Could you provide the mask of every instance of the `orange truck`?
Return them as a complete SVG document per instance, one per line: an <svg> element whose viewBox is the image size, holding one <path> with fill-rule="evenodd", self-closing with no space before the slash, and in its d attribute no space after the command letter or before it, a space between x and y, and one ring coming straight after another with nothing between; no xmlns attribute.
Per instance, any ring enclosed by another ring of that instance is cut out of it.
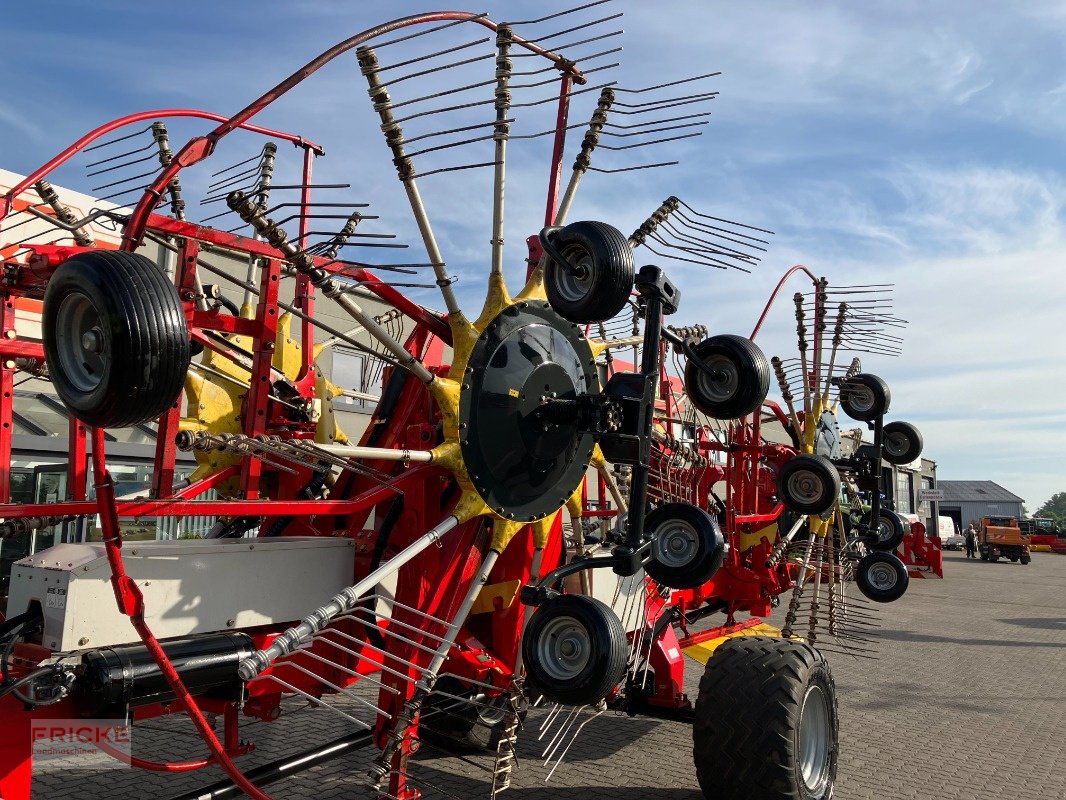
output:
<svg viewBox="0 0 1066 800"><path fill-rule="evenodd" d="M978 540L978 549L982 560L993 562L998 561L1001 557L1006 558L1013 562L1030 563L1030 535L1021 530L1016 519L1007 517L984 517L981 523Z"/></svg>

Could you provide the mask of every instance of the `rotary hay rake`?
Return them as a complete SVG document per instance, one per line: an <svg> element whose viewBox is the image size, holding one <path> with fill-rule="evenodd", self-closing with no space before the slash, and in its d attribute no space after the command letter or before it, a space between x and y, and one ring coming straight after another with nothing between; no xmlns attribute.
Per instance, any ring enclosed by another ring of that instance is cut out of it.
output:
<svg viewBox="0 0 1066 800"><path fill-rule="evenodd" d="M0 208L5 283L0 491L8 501L14 372L48 378L72 414L67 501L0 507L5 535L17 535L65 520L99 516L102 544L62 544L16 565L3 637L3 798L29 797L31 723L47 718L190 716L209 752L196 762L131 761L136 767L177 772L217 765L250 797L267 797L238 767L240 715L273 721L291 695L336 713L360 732L344 741L377 748L367 778L368 796L407 799L446 791L417 777L420 745L484 752L493 796L512 783L515 745L530 699L550 705L538 732L552 773L591 721L610 709L693 722L698 778L708 797L743 789L758 797L830 797L836 770L836 699L823 648L868 657L869 608L844 592L853 577L868 598L882 603L902 595L908 574L893 554L904 523L880 504L881 457L906 464L921 452L918 431L902 423L881 424L890 399L885 383L853 363L838 375L846 350L892 355L899 347L882 329L897 324L879 300L852 297L835 307L828 284L799 266L784 277L750 338L665 326L681 294L659 266L634 266L634 252L688 264L749 270L766 249L768 232L702 213L669 197L629 237L601 221L566 221L586 175L669 165L611 161L699 134L716 93L702 88L711 74L637 89L590 82L616 52L613 14L600 15L602 1L526 22L496 23L481 13L441 12L409 17L368 30L333 47L232 117L193 110L146 111L99 127L10 189ZM348 254L403 246L377 228L369 205L342 197L347 185L314 183L311 166L324 149L302 136L254 125L251 119L330 61L354 52L427 260L371 263ZM420 190L423 180L478 168L492 172L489 268L485 304L476 319L464 315ZM525 285L512 296L504 279L504 190L509 146L542 137L552 142L544 226L529 239ZM106 465L107 428L159 425L150 499L118 497ZM786 278L806 272L814 290L795 296L800 358L772 363L786 408L767 400L772 367L753 340ZM217 516L203 542L122 544L122 519ZM47 179L74 156L85 158L101 202L79 219ZM358 388L334 385L320 360L337 343L363 353L368 375ZM345 395L376 404L366 433L353 443L340 426L331 401ZM872 428L874 443L845 454L834 422L837 405ZM43 300L40 342L15 332L15 304ZM216 123L174 154L165 119ZM252 155L203 173L227 136L252 142ZM685 651L708 663L695 704L683 692ZM489 67L487 75L418 94L417 82ZM794 586L784 631L771 631L760 619ZM589 122L570 122L572 100L598 91ZM438 288L445 310L438 313L400 290ZM583 133L568 181L563 181L564 147L570 130ZM522 110L553 109L543 130L518 128ZM199 466L187 481L176 481L178 451L190 452ZM282 164L276 142L290 142L303 157L295 169ZM92 233L108 226L121 237L118 250L97 243ZM149 243L170 254L168 273L142 253ZM344 313L345 323L326 322L323 298ZM771 421L787 432L783 444L764 438ZM853 503L848 515L839 506L841 474ZM755 688L766 679L780 689L770 700ZM204 713L223 715L221 741ZM720 612L727 618L714 628L697 623ZM284 770L257 770L261 786ZM474 161L439 160L471 151Z"/></svg>

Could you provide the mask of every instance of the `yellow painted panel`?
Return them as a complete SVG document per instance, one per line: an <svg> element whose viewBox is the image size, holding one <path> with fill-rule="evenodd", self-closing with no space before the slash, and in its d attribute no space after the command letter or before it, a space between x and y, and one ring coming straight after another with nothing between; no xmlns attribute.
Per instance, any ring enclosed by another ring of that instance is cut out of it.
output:
<svg viewBox="0 0 1066 800"><path fill-rule="evenodd" d="M470 614L490 613L496 609L495 599L499 598L502 602L501 608L507 608L513 603L521 584L521 580L510 581L487 585L481 589L472 607Z"/></svg>
<svg viewBox="0 0 1066 800"><path fill-rule="evenodd" d="M702 664L706 664L717 648L728 639L751 636L758 636L781 637L780 629L767 623L762 623L728 635L708 640L688 647L683 650L684 654L692 658Z"/></svg>

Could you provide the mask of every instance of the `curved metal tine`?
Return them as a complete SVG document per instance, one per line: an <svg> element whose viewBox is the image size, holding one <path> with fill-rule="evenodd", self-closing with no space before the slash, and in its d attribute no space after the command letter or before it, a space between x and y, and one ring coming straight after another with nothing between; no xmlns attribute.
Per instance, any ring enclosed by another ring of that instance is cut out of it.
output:
<svg viewBox="0 0 1066 800"><path fill-rule="evenodd" d="M371 620L377 618L387 619L391 625L395 625L416 633L422 633L421 629L379 614L367 608L353 608L350 612L340 615L335 619L348 618L355 622L365 625L369 622L377 628L377 624ZM411 645L431 654L435 653L435 648L429 648L390 630L378 628L382 635L387 634L398 640ZM356 612L361 611L372 619L358 619ZM439 642L444 641L443 637L430 636Z"/></svg>
<svg viewBox="0 0 1066 800"><path fill-rule="evenodd" d="M572 97L594 91L600 91L604 88L616 86L617 81L612 81L605 83L586 87L582 89L568 92L566 97ZM521 108L532 107L558 101L560 95L553 95L542 100L520 103L512 103L511 108Z"/></svg>
<svg viewBox="0 0 1066 800"><path fill-rule="evenodd" d="M745 228L767 234L774 235L773 231L756 227L742 223L721 218L701 213L696 210L679 198L678 199L679 204L690 212L695 216L704 219L708 219L726 224Z"/></svg>
<svg viewBox="0 0 1066 800"><path fill-rule="evenodd" d="M646 87L639 89L621 88L616 91L621 93L640 94L659 89L671 87L722 75L721 71L715 71L715 72L698 75Z"/></svg>
<svg viewBox="0 0 1066 800"><path fill-rule="evenodd" d="M673 104L682 101L694 101L711 100L716 99L721 92L713 91L667 98L663 98L651 100L641 103L626 103L616 100L614 104L623 108L638 109L659 106L668 103ZM663 84L667 86L671 84Z"/></svg>
<svg viewBox="0 0 1066 800"><path fill-rule="evenodd" d="M520 90L539 87L557 83L559 79L557 75L539 81L521 84L511 84L511 88ZM620 62L613 63L591 68L583 69L582 74L586 76L618 67ZM601 55L605 55L621 51L623 48L616 48L611 51L605 51ZM587 122L582 125L588 126ZM568 128L577 126L569 126Z"/></svg>
<svg viewBox="0 0 1066 800"><path fill-rule="evenodd" d="M328 709L369 730L373 728L372 725L349 714L311 694L283 680L272 673L261 676L261 679L270 680L280 685L295 694L305 698L317 706Z"/></svg>
<svg viewBox="0 0 1066 800"><path fill-rule="evenodd" d="M642 142L637 142L624 145L609 145L601 142L598 148L611 151L624 151L659 144L697 137L702 135L702 132L691 133Z"/></svg>
<svg viewBox="0 0 1066 800"><path fill-rule="evenodd" d="M410 159L421 155L485 141L492 141L495 135L487 135L434 146L406 154Z"/></svg>
<svg viewBox="0 0 1066 800"><path fill-rule="evenodd" d="M258 153L246 159L226 167L216 172L211 173L210 177L218 177L245 165L262 158L266 150L266 144L264 144Z"/></svg>
<svg viewBox="0 0 1066 800"><path fill-rule="evenodd" d="M560 704L556 703L548 713L538 729L540 732L540 736L538 736L538 741L543 738L544 733L548 730L553 722L562 711L564 707ZM539 705L539 699L542 699L542 697L537 700ZM533 705L536 707L537 703Z"/></svg>
<svg viewBox="0 0 1066 800"><path fill-rule="evenodd" d="M648 235L655 239L665 246L684 250L693 254L702 253L719 256L726 259L732 259L755 267L760 260L758 256L731 248L725 245L713 242L705 242L697 238L682 234L667 222L663 221L660 227L679 241L692 243L706 246L687 246L670 243L666 241L659 229Z"/></svg>
<svg viewBox="0 0 1066 800"><path fill-rule="evenodd" d="M207 188L207 192L216 192L228 186L234 185L254 176L258 177L261 176L262 166L265 160L261 159L259 164L246 171L229 176L215 183L210 184Z"/></svg>
<svg viewBox="0 0 1066 800"><path fill-rule="evenodd" d="M533 139L555 134L560 128L554 128L532 134L521 134L523 135L511 134L510 139ZM588 128L589 123L584 121L566 126L560 129L567 131L579 128ZM582 73L587 75L590 71L586 70ZM619 66L616 64L610 66Z"/></svg>
<svg viewBox="0 0 1066 800"><path fill-rule="evenodd" d="M380 75L381 73L427 60L444 55L448 55L475 46L491 42L491 37L485 37L476 40L412 58L405 61L398 62L385 66L380 66L371 71Z"/></svg>
<svg viewBox="0 0 1066 800"><path fill-rule="evenodd" d="M444 167L433 170L426 171L418 173L418 177L427 177L433 175L450 172L496 166L500 162L494 161L476 163Z"/></svg>
<svg viewBox="0 0 1066 800"><path fill-rule="evenodd" d="M661 105L649 105L645 108L634 107L630 107L625 104L616 103L612 105L612 113L630 116L657 112L662 110L711 101L716 99L718 93L711 93L709 95L692 99L676 101L669 101L663 100ZM634 110L626 110L627 107Z"/></svg>
<svg viewBox="0 0 1066 800"><path fill-rule="evenodd" d="M444 90L430 94L392 103L391 108L395 110L417 103L463 92L496 84L496 79L491 79ZM458 110L474 106L495 104L495 98L488 100L417 113L406 117L399 117L394 120L399 123L423 116L454 110Z"/></svg>
<svg viewBox="0 0 1066 800"><path fill-rule="evenodd" d="M95 193L102 190L111 188L134 181L153 176L157 173L157 170L151 170L151 171L92 188L91 191Z"/></svg>
<svg viewBox="0 0 1066 800"><path fill-rule="evenodd" d="M333 628L326 628L314 635L314 640L329 644L359 659L373 663L381 670L402 678L406 681L411 682L410 676L406 674L387 667L363 653L352 651L340 644L325 637L325 633L334 633L358 645L365 650L368 649L383 656L404 664L413 669L420 674L424 674L425 668L405 659L399 657L385 649L379 648L366 641L346 634Z"/></svg>
<svg viewBox="0 0 1066 800"><path fill-rule="evenodd" d="M360 242L353 242L350 241L341 243L341 247L367 247L393 249L407 249L411 246L407 244L399 243L392 244L388 243ZM377 234L361 234L366 237L373 236L391 237L393 235ZM337 263L341 260L338 259L331 263ZM418 173L421 175L427 173Z"/></svg>
<svg viewBox="0 0 1066 800"><path fill-rule="evenodd" d="M350 692L350 687L342 687L330 681L311 670L290 659L284 662L285 666L295 669L322 683L347 697L368 707L389 720L393 717L376 705L365 699ZM353 675L357 674L324 659L320 659L333 668L348 672Z"/></svg>
<svg viewBox="0 0 1066 800"><path fill-rule="evenodd" d="M684 262L704 265L720 269L736 269L750 273L751 270L741 265L724 261L707 256L702 259L693 259L658 251L645 242L644 246L651 252L660 256ZM652 234L649 238L670 249L676 249L694 255L703 251L693 248L686 247L669 243L656 234Z"/></svg>
<svg viewBox="0 0 1066 800"><path fill-rule="evenodd" d="M605 4L614 0L593 0L593 1L558 12L553 13L542 17L530 20L512 21L508 23L513 26L528 25L535 25L584 10Z"/></svg>
<svg viewBox="0 0 1066 800"><path fill-rule="evenodd" d="M296 200L277 204L267 209L263 212L265 216L269 216L284 208L370 208L370 203L342 201L317 201L305 204ZM313 185L301 186L297 188L349 188L351 184L326 184L317 186ZM361 219L379 219L377 215L360 215ZM271 186L272 190L286 189L286 186Z"/></svg>
<svg viewBox="0 0 1066 800"><path fill-rule="evenodd" d="M281 663L290 664L291 660L296 654L300 654L311 657L336 669L358 678L361 681L366 681L395 695L400 695L400 690L374 678L370 675L362 674L342 666L316 653L309 649L298 650Z"/></svg>
<svg viewBox="0 0 1066 800"><path fill-rule="evenodd" d="M154 139L143 147L117 154L111 157L88 163L84 166L87 171L93 167L109 163L125 157L148 151L157 151L157 146ZM90 177L137 163L141 163L156 157L156 152L150 152L148 156L123 164L119 164L100 170L93 172L86 172L86 177Z"/></svg>
<svg viewBox="0 0 1066 800"><path fill-rule="evenodd" d="M527 88L544 85L549 82L559 81L558 68L553 63L546 67L531 70L515 71L510 72L512 77L529 77L549 73L553 73L552 77L546 81L542 81L529 84L511 84L515 88ZM621 52L624 48L619 46L588 55L575 55L572 61L583 65L593 60ZM583 69L581 73L586 75L592 72L601 71L618 65L618 63L604 67L598 67L591 70Z"/></svg>
<svg viewBox="0 0 1066 800"><path fill-rule="evenodd" d="M402 603L391 597L379 596L377 599L420 616L432 622L448 627L452 624L449 621L436 617L418 609ZM444 641L443 637L433 637L439 639L439 641ZM425 631L426 635L432 635Z"/></svg>
<svg viewBox="0 0 1066 800"><path fill-rule="evenodd" d="M623 11L618 13L579 24L553 33L534 37L536 38L526 39L543 47L545 42L551 39L611 21L622 18L624 15Z"/></svg>
<svg viewBox="0 0 1066 800"><path fill-rule="evenodd" d="M152 126L150 124L148 127L122 136L92 145L83 149L82 152L89 152L116 144L130 139L152 130Z"/></svg>
<svg viewBox="0 0 1066 800"><path fill-rule="evenodd" d="M428 75L435 75L446 70L460 67L479 62L494 59L495 52L488 53L468 58L418 71L397 77L390 78L388 82L389 87L411 79Z"/></svg>
<svg viewBox="0 0 1066 800"><path fill-rule="evenodd" d="M644 165L639 165L617 168L605 168L593 166L587 167L588 171L606 174L612 174L664 167L678 165L680 161L671 161L667 162L661 162Z"/></svg>
<svg viewBox="0 0 1066 800"><path fill-rule="evenodd" d="M414 142L434 137L468 131L494 127L498 123L494 120L488 122L475 124L451 129L436 131L405 138L405 144L410 144ZM515 123L515 118L510 118L503 121L509 123ZM408 155L416 155L416 153Z"/></svg>
<svg viewBox="0 0 1066 800"><path fill-rule="evenodd" d="M680 231L666 219L659 225L679 239L696 243L705 244L716 249L723 254L728 254L742 260L757 262L761 259L753 254L729 247L713 240L703 239ZM761 252L767 252L767 248L741 241L722 234L714 234L718 239L731 242Z"/></svg>
<svg viewBox="0 0 1066 800"><path fill-rule="evenodd" d="M545 764L557 748L566 732L571 728L587 705L581 705L574 708L566 717L540 756L545 759Z"/></svg>
<svg viewBox="0 0 1066 800"><path fill-rule="evenodd" d="M557 52L562 52L568 50L587 44L622 35L625 31L621 29L613 31L562 45L553 46L553 50ZM540 54L528 52L515 52L512 57L525 57L536 56Z"/></svg>
<svg viewBox="0 0 1066 800"><path fill-rule="evenodd" d="M617 128L629 130L656 124L661 124L686 120L691 119L705 118L711 116L712 112L708 111L666 118L659 120L638 121L628 125L610 121L607 121L604 125L605 128Z"/></svg>
<svg viewBox="0 0 1066 800"><path fill-rule="evenodd" d="M337 274L345 278L344 269L369 269L391 271L399 272L407 274L415 274L418 269L431 269L436 266L445 266L443 265L436 265L430 262L412 263L389 264L379 263L357 262L338 259L330 263L339 263L344 265L341 272Z"/></svg>
<svg viewBox="0 0 1066 800"><path fill-rule="evenodd" d="M761 239L753 235L723 227L706 224L691 219L683 212L678 209L674 213L675 217L694 230L725 238L732 235L748 241L741 241L737 239L732 239L738 244L743 244L750 247L756 247L746 242L754 242L768 246L770 242L765 239ZM770 235L774 235L773 231L767 231L737 222L722 220L722 223L751 230L761 231ZM766 248L755 248L764 250Z"/></svg>
<svg viewBox="0 0 1066 800"><path fill-rule="evenodd" d="M225 201L231 192L226 192L221 194L206 196L199 201L199 205L202 206ZM258 180L252 183L238 189L246 194L254 193L258 187ZM224 213L233 213L228 208Z"/></svg>
<svg viewBox="0 0 1066 800"><path fill-rule="evenodd" d="M600 131L603 136L612 136L618 138L626 138L639 136L647 134L669 131L708 125L709 121L694 122L681 124L624 133L617 133L606 130ZM709 116L709 113L702 116ZM645 124L654 124L650 122Z"/></svg>
<svg viewBox="0 0 1066 800"><path fill-rule="evenodd" d="M566 747L559 756L554 765L546 777L545 782L549 781L571 747L583 730L585 726L604 713L605 713L606 707L599 709L581 724L574 733Z"/></svg>

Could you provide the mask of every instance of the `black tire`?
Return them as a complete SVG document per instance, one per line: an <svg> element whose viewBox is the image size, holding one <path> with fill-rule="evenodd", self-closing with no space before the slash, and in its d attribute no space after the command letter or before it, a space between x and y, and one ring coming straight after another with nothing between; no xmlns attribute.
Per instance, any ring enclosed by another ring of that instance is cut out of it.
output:
<svg viewBox="0 0 1066 800"><path fill-rule="evenodd" d="M865 373L860 373L840 383L840 405L848 416L859 421L872 421L885 414L890 408L891 394L887 383L878 376Z"/></svg>
<svg viewBox="0 0 1066 800"><path fill-rule="evenodd" d="M629 653L629 645L621 622L610 608L596 599L579 595L563 595L544 602L530 618L522 637L522 652L529 684L551 702L577 706L598 704L623 680Z"/></svg>
<svg viewBox="0 0 1066 800"><path fill-rule="evenodd" d="M909 423L901 421L894 421L883 426L883 458L891 464L900 465L911 463L920 457L923 449L923 439L917 428Z"/></svg>
<svg viewBox="0 0 1066 800"><path fill-rule="evenodd" d="M569 321L581 324L605 321L617 315L626 305L632 293L635 273L633 253L625 235L610 225L596 221L578 221L568 225L554 235L550 241L555 250L564 258L569 266L562 265L550 256L545 269L545 288L549 303L558 314Z"/></svg>
<svg viewBox="0 0 1066 800"><path fill-rule="evenodd" d="M58 266L48 283L43 302L42 335L51 380L58 396L77 418L95 427L126 427L153 420L170 408L179 397L190 361L190 339L182 304L174 286L156 264L142 255L118 251L90 251L75 256Z"/></svg>
<svg viewBox="0 0 1066 800"><path fill-rule="evenodd" d="M835 466L823 455L796 455L786 462L778 472L777 481L778 497L787 508L800 514L821 514L833 508L839 500L841 485L841 478Z"/></svg>
<svg viewBox="0 0 1066 800"><path fill-rule="evenodd" d="M643 566L649 577L661 584L674 589L690 589L706 583L722 565L726 552L724 536L716 520L704 510L686 503L668 503L654 509L645 519L645 532L652 538L651 559Z"/></svg>
<svg viewBox="0 0 1066 800"><path fill-rule="evenodd" d="M760 408L769 391L770 369L766 357L760 348L749 339L734 335L716 335L701 342L693 348L699 360L716 372L714 377L707 374L690 358L685 368L684 387L693 407L715 419L729 420L744 417Z"/></svg>
<svg viewBox="0 0 1066 800"><path fill-rule="evenodd" d="M832 796L837 768L838 719L834 680L825 657L805 643L765 637L738 637L722 643L708 661L700 683L693 727L693 756L699 784L707 800L741 797L751 800L827 800Z"/></svg>
<svg viewBox="0 0 1066 800"><path fill-rule="evenodd" d="M463 753L487 751L495 751L505 731L510 704L510 699L505 693L489 699L456 679L446 675L438 681L433 692L427 697L423 706L425 713L419 729L419 737L430 744L452 752ZM519 718L524 718L526 710L520 709Z"/></svg>
<svg viewBox="0 0 1066 800"><path fill-rule="evenodd" d="M1031 561L1031 557L1026 555L1020 556L1020 563L1023 565L1028 565Z"/></svg>
<svg viewBox="0 0 1066 800"><path fill-rule="evenodd" d="M864 556L858 563L855 574L855 579L859 589L870 600L884 603L896 601L905 594L909 585L909 575L906 567L900 559L892 553L875 551Z"/></svg>
<svg viewBox="0 0 1066 800"><path fill-rule="evenodd" d="M866 541L870 548L877 551L890 552L895 551L904 540L907 530L907 526L904 520L896 513L887 509L880 509L878 525L872 526L869 512L863 515L862 523L870 532L870 539Z"/></svg>

